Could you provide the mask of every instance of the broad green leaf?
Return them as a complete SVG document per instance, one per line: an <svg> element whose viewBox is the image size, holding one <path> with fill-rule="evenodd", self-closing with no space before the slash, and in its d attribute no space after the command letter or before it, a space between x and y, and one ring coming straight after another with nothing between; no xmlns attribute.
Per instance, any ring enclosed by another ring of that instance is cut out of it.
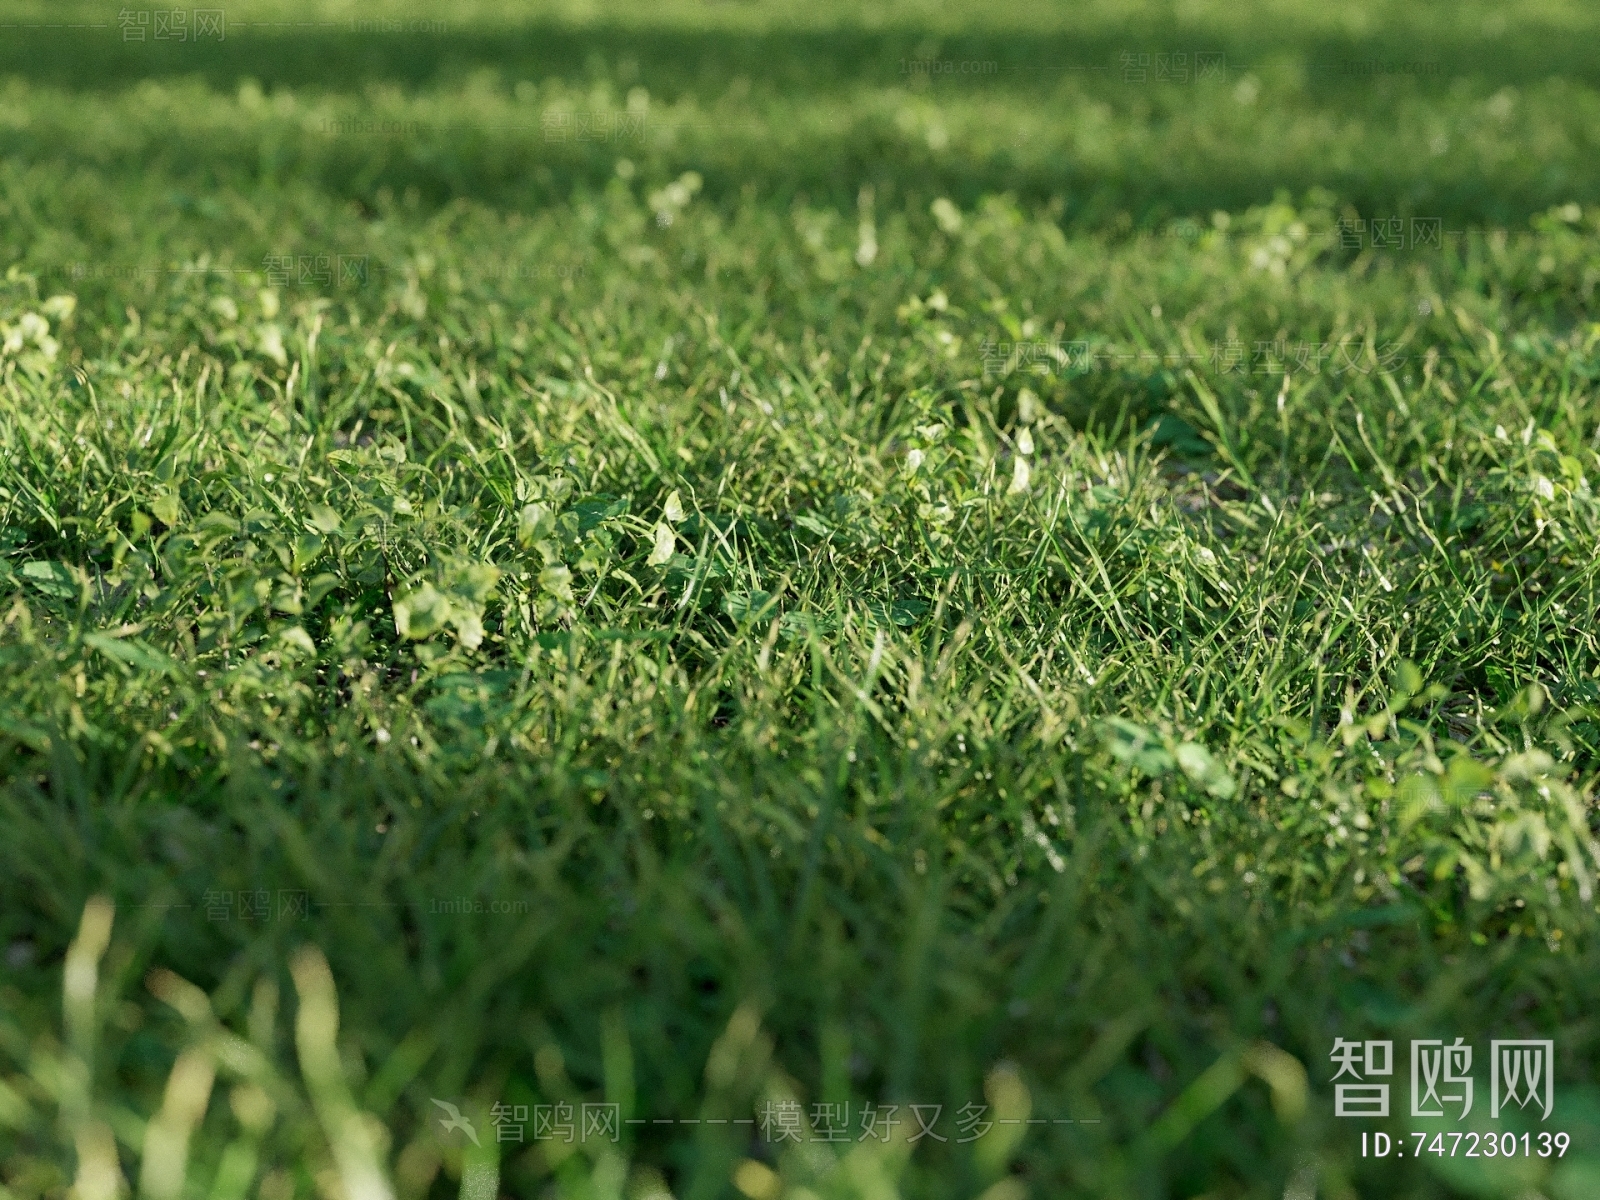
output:
<svg viewBox="0 0 1600 1200"><path fill-rule="evenodd" d="M84 634L84 643L107 657L136 668L154 673L177 675L177 665L172 659L144 643L130 638L117 638L101 632Z"/></svg>
<svg viewBox="0 0 1600 1200"><path fill-rule="evenodd" d="M80 593L77 582L65 564L52 561L36 560L22 564L21 575L44 594L64 599L76 598Z"/></svg>

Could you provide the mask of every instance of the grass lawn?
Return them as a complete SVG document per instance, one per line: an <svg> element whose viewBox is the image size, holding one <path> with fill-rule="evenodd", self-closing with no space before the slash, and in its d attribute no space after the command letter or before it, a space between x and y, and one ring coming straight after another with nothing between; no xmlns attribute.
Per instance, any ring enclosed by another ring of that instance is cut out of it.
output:
<svg viewBox="0 0 1600 1200"><path fill-rule="evenodd" d="M222 9L142 10L88 0L0 0L0 1200L183 1200L1135 1198L1592 1200L1600 1194L1600 841L1600 8L1579 2L929 2L236 0ZM1422 1101L1414 1063L1460 1038L1443 1117ZM1522 1039L1540 1080L1519 1099L1492 1041ZM1339 1115L1341 1085L1388 1085L1388 1115Z"/></svg>

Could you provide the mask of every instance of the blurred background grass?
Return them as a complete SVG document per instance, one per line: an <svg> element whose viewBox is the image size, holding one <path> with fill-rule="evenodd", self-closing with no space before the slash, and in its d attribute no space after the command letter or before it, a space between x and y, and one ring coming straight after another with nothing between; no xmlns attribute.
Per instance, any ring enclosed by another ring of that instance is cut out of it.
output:
<svg viewBox="0 0 1600 1200"><path fill-rule="evenodd" d="M1000 190L1030 202L1061 198L1068 222L1153 228L1172 214L1206 214L1324 185L1365 213L1440 215L1450 227L1516 220L1594 191L1595 63L1585 44L1594 15L1584 4L1345 6L1323 12L1310 5L1000 6L979 14L909 5L811 6L727 3L580 6L230 5L223 39L126 42L114 9L74 1L35 8L15 4L0 62L7 79L5 136L9 156L128 181L129 176L256 191L311 181L334 202L414 187L429 204L464 195L505 208L531 210L612 178L616 144L547 139L540 119L546 109L619 110L642 87L650 135L623 149L648 176L699 170L712 196L851 203L864 183L891 199L947 195L963 207ZM397 136L340 136L332 122L384 118L417 123ZM439 27L389 33L359 32L359 21ZM96 29L29 28L29 21L96 21Z"/></svg>

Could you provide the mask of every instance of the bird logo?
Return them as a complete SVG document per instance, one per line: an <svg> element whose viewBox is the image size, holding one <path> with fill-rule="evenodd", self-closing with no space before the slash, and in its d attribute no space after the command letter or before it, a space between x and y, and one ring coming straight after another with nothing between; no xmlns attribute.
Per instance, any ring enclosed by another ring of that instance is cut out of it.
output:
<svg viewBox="0 0 1600 1200"><path fill-rule="evenodd" d="M481 1145L469 1118L462 1116L458 1108L452 1103L433 1098L431 1102L443 1110L446 1116L440 1118L442 1128L445 1132L460 1129L476 1148Z"/></svg>

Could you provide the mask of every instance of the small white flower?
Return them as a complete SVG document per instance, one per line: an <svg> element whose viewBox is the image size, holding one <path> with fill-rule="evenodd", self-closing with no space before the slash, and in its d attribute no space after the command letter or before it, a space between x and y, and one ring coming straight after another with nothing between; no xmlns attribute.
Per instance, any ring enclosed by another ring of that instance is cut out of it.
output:
<svg viewBox="0 0 1600 1200"><path fill-rule="evenodd" d="M1016 443L1019 454L1026 456L1032 454L1034 450L1034 445L1031 433L1027 428L1021 430Z"/></svg>
<svg viewBox="0 0 1600 1200"><path fill-rule="evenodd" d="M919 449L913 449L908 452L905 462L905 470L908 475L916 473L925 459L924 452Z"/></svg>
<svg viewBox="0 0 1600 1200"><path fill-rule="evenodd" d="M1030 485L1031 472L1027 459L1019 455L1014 458L1013 476L1008 489L1008 494L1017 494L1026 492Z"/></svg>
<svg viewBox="0 0 1600 1200"><path fill-rule="evenodd" d="M855 261L863 268L871 266L878 254L878 244L875 225L871 220L865 219L858 224L858 245L855 255Z"/></svg>
<svg viewBox="0 0 1600 1200"><path fill-rule="evenodd" d="M287 365L287 355L282 338L282 332L276 324L266 324L261 327L259 334L261 348L262 352L282 366Z"/></svg>
<svg viewBox="0 0 1600 1200"><path fill-rule="evenodd" d="M663 522L656 524L654 535L654 546L647 560L648 566L657 567L666 565L674 555L675 539L671 526Z"/></svg>
<svg viewBox="0 0 1600 1200"><path fill-rule="evenodd" d="M963 224L963 217L959 208L946 197L940 197L933 202L931 209L932 213L942 232L952 235L960 231Z"/></svg>
<svg viewBox="0 0 1600 1200"><path fill-rule="evenodd" d="M380 744L387 744L391 739L391 733L385 728L379 728L375 734L376 741Z"/></svg>

